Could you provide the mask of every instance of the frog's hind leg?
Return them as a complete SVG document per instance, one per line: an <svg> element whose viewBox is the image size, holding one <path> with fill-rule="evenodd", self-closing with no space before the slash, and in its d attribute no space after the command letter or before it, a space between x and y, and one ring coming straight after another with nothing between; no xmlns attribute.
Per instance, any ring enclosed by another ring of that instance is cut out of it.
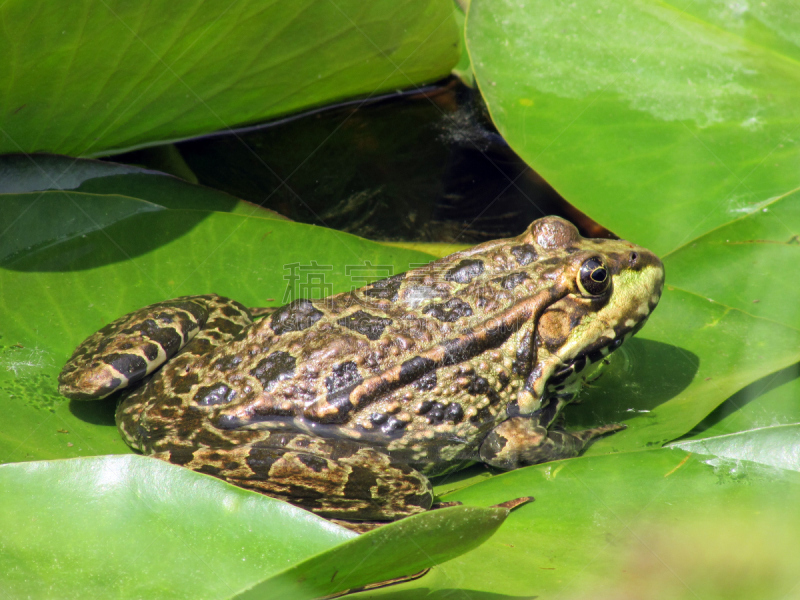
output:
<svg viewBox="0 0 800 600"><path fill-rule="evenodd" d="M613 424L580 431L568 432L558 425L548 429L541 425L537 419L519 416L506 420L489 433L482 443L480 450L481 461L502 469L514 469L518 467L578 456L595 438L624 429L625 425Z"/></svg>
<svg viewBox="0 0 800 600"><path fill-rule="evenodd" d="M252 489L299 506L327 518L362 521L393 520L430 509L433 501L432 486L426 476L377 449L349 440L326 439L299 433L270 433L261 441L228 449L177 449L152 455L223 479L235 485Z"/></svg>
<svg viewBox="0 0 800 600"><path fill-rule="evenodd" d="M145 378L182 349L191 350L196 354L202 354L233 338L253 321L247 308L236 302L213 294L201 296L188 296L151 305L124 316L109 324L80 344L59 375L59 391L65 396L75 399L100 399Z"/></svg>

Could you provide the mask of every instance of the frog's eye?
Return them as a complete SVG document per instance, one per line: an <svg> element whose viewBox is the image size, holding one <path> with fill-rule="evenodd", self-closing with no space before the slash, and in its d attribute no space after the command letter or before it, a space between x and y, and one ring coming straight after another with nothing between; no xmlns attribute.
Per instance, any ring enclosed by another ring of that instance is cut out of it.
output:
<svg viewBox="0 0 800 600"><path fill-rule="evenodd" d="M611 277L609 272L605 265L599 257L593 257L586 260L582 265L577 280L578 286L582 293L593 296L597 296L602 294L608 289L611 282Z"/></svg>

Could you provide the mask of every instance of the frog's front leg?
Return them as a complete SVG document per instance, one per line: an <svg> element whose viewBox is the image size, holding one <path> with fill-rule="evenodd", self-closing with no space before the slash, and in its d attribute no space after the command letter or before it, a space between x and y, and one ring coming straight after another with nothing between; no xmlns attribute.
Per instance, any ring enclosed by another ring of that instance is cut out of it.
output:
<svg viewBox="0 0 800 600"><path fill-rule="evenodd" d="M153 454L155 457L221 478L235 485L252 489L299 506L327 518L350 520L393 520L430 509L433 502L431 484L425 476L407 465L393 459L386 453L350 440L332 440L291 432L270 433L260 441L225 449L215 448L178 448Z"/></svg>
<svg viewBox="0 0 800 600"><path fill-rule="evenodd" d="M489 433L482 443L480 450L480 457L483 462L498 468L509 470L523 466L561 459L574 457L580 454L592 440L607 434L625 429L625 425L613 424L569 433L557 425L548 429L541 425L538 419L534 417L517 416L504 421Z"/></svg>

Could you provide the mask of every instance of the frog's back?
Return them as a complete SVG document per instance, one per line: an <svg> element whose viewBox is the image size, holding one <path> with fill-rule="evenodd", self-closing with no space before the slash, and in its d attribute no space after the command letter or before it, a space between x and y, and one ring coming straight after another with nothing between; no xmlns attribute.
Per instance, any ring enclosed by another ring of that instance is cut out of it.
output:
<svg viewBox="0 0 800 600"><path fill-rule="evenodd" d="M272 430L293 429L328 437L346 437L408 454L410 461L452 462L474 453L476 432L487 431L504 415L502 411L522 372L514 373L514 357L510 350L523 331L503 330L500 336L485 333L487 321L512 309L523 298L542 290L541 275L552 270L552 265L535 267L536 250L525 242L509 245L506 240L486 244L419 269L382 280L359 290L320 300L296 300L249 327L232 341L197 356L188 351L172 360L133 401L137 406L147 397L145 416L136 423L145 432L144 450L159 450L176 445L209 445L247 443ZM179 426L176 417L180 411L186 415Z"/></svg>

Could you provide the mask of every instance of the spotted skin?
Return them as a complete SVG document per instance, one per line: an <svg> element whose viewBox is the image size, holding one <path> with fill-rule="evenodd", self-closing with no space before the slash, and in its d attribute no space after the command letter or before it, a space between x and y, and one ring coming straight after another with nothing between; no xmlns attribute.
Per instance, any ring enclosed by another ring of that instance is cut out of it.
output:
<svg viewBox="0 0 800 600"><path fill-rule="evenodd" d="M299 300L270 311L258 310L263 317L255 321L242 305L215 295L186 297L155 305L119 319L82 343L61 374L61 391L75 398L102 397L127 386L117 410L117 424L126 442L137 450L297 504L331 519L390 520L429 509L433 499L428 477L457 470L478 460L503 469L577 455L593 438L621 429L618 424L568 434L562 426L562 412L586 380L596 377L608 354L641 328L658 301L663 285L663 266L651 252L624 241L583 239L569 222L551 216L535 222L519 237L486 243L354 291L319 300Z"/></svg>

